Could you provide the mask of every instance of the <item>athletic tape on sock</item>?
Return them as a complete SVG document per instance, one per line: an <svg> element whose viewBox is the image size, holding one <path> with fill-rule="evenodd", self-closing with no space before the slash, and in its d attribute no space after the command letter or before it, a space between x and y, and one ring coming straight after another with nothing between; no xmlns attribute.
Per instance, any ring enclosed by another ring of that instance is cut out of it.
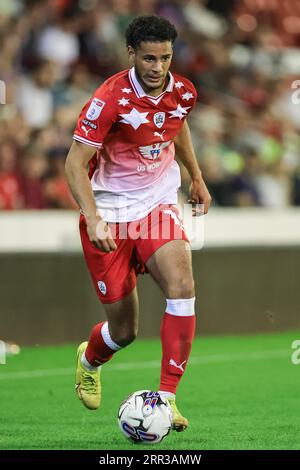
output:
<svg viewBox="0 0 300 470"><path fill-rule="evenodd" d="M103 325L101 329L101 333L103 340L109 348L115 351L117 351L121 349L121 346L117 345L111 338L108 327L108 322L106 321Z"/></svg>
<svg viewBox="0 0 300 470"><path fill-rule="evenodd" d="M166 313L177 316L193 316L195 313L195 297L188 299L166 299L167 305L166 309Z"/></svg>
<svg viewBox="0 0 300 470"><path fill-rule="evenodd" d="M100 366L92 366L88 361L85 355L85 353L83 353L81 357L81 362L85 369L89 370L90 372L94 372L98 370Z"/></svg>

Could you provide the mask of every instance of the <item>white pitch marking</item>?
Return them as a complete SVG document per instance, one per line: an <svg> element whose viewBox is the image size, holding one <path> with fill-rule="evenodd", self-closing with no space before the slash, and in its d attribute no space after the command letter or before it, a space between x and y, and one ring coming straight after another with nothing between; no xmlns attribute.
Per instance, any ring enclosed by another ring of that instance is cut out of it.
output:
<svg viewBox="0 0 300 470"><path fill-rule="evenodd" d="M211 355L200 357L191 357L188 362L188 366L197 365L204 365L214 363L261 360L287 357L288 362L290 359L290 350L281 350L273 350L265 351L247 352L237 355L233 354L221 355ZM74 374L74 368L67 368L45 369L37 370L6 373L2 374L1 370L8 366L3 366L0 370L0 380L19 379L37 378L68 375ZM123 371L139 369L156 368L160 366L161 362L160 360L153 361L121 363L108 366L106 371Z"/></svg>

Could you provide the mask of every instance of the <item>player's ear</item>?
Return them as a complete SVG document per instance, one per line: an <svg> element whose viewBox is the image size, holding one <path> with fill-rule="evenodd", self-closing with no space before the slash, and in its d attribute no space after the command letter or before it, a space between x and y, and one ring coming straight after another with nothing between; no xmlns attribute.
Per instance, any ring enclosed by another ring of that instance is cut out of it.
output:
<svg viewBox="0 0 300 470"><path fill-rule="evenodd" d="M133 47L129 45L128 47L127 45L128 58L129 56L130 63L134 64L135 58L135 51Z"/></svg>

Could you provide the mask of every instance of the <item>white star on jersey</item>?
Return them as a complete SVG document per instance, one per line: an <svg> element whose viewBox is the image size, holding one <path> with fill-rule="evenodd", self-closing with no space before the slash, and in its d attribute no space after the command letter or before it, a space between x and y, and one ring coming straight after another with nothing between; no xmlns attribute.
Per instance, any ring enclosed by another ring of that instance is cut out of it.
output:
<svg viewBox="0 0 300 470"><path fill-rule="evenodd" d="M175 83L175 87L180 89L183 85L184 87L184 84L180 81L179 81Z"/></svg>
<svg viewBox="0 0 300 470"><path fill-rule="evenodd" d="M125 99L123 96L122 99L118 100L119 104L125 106L128 104L129 104L129 99Z"/></svg>
<svg viewBox="0 0 300 470"><path fill-rule="evenodd" d="M121 114L119 115L123 118L120 122L127 124L130 124L135 130L139 128L141 124L148 123L150 122L146 117L149 113L150 112L140 113L134 108L127 114Z"/></svg>
<svg viewBox="0 0 300 470"><path fill-rule="evenodd" d="M189 107L183 107L179 104L178 103L177 109L172 111L169 111L169 114L171 114L170 118L174 118L179 117L177 118L181 119L187 114L187 110L191 108Z"/></svg>
<svg viewBox="0 0 300 470"><path fill-rule="evenodd" d="M191 93L187 92L186 93L182 95L182 97L183 99L188 101L189 100L195 96Z"/></svg>
<svg viewBox="0 0 300 470"><path fill-rule="evenodd" d="M128 94L132 92L132 89L128 88L123 88L122 91L123 93L127 93Z"/></svg>

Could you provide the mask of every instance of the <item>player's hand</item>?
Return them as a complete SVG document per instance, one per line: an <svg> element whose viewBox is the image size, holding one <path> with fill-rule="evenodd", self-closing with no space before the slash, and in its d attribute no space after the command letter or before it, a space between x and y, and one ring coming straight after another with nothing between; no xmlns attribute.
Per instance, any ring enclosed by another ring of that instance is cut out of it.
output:
<svg viewBox="0 0 300 470"><path fill-rule="evenodd" d="M190 197L189 202L195 204L202 204L203 206L203 213L207 215L212 199L209 192L203 179L198 179L200 180L195 180L191 183L190 190ZM196 210L196 212L192 215L198 215Z"/></svg>
<svg viewBox="0 0 300 470"><path fill-rule="evenodd" d="M98 248L102 251L108 253L117 249L117 246L113 239L110 229L108 225L100 216L96 216L95 218L87 220L87 231L90 241Z"/></svg>

